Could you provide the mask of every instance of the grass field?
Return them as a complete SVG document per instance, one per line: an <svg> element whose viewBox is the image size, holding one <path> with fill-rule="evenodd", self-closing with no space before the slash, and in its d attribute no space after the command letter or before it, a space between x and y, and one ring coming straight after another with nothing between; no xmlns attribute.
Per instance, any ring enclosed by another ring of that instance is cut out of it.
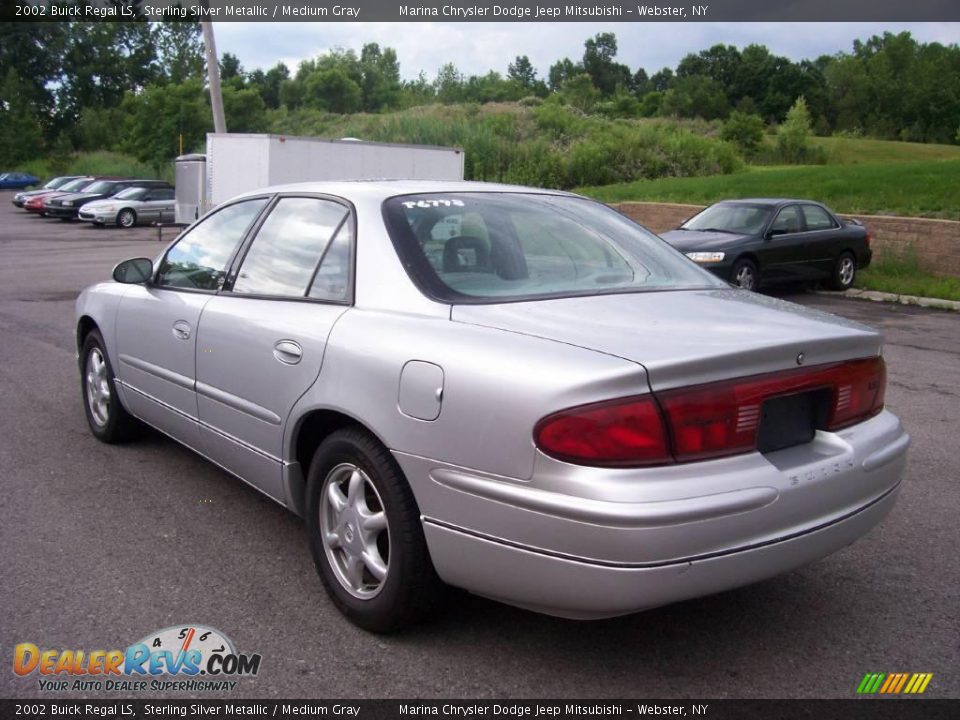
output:
<svg viewBox="0 0 960 720"><path fill-rule="evenodd" d="M128 155L111 151L79 152L58 162L49 159L32 161L23 164L23 169L45 180L58 175L123 176L139 178L158 178L156 170ZM160 172L160 178L172 183L174 172L172 158L170 163Z"/></svg>
<svg viewBox="0 0 960 720"><path fill-rule="evenodd" d="M859 138L831 137L818 137L811 139L811 145L819 145L823 147L829 164L855 164L949 160L960 160L960 145L946 145L888 141Z"/></svg>
<svg viewBox="0 0 960 720"><path fill-rule="evenodd" d="M579 188L579 192L605 202L642 201L672 202L704 205L724 199L754 197L798 197L820 200L840 213L885 214L960 219L960 159L838 165L752 167L742 173L692 178L668 178L594 187Z"/></svg>
<svg viewBox="0 0 960 720"><path fill-rule="evenodd" d="M879 257L868 267L857 274L855 285L860 288L900 294L960 301L960 278L935 276L921 270L915 253L909 252L903 257Z"/></svg>

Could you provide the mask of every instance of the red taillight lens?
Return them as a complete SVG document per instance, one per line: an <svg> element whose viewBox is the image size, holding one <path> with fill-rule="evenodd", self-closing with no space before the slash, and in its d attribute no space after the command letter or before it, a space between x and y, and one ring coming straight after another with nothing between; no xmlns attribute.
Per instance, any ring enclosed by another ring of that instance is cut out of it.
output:
<svg viewBox="0 0 960 720"><path fill-rule="evenodd" d="M656 393L656 398L645 396L573 408L545 418L537 426L534 434L537 446L546 453L559 459L589 465L639 466L694 461L750 452L756 449L763 402L771 398L818 390L829 391L831 398L824 429L837 430L864 420L880 412L883 408L886 378L884 360L879 357L754 376Z"/></svg>
<svg viewBox="0 0 960 720"><path fill-rule="evenodd" d="M665 431L659 409L652 395L576 407L546 417L537 424L534 433L535 443L545 453L561 460L590 465L636 466L672 463Z"/></svg>

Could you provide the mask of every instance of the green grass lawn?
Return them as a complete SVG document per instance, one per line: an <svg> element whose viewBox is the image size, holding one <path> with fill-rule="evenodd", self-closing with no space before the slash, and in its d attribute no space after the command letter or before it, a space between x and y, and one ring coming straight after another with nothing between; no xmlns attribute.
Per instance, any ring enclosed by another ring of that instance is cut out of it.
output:
<svg viewBox="0 0 960 720"><path fill-rule="evenodd" d="M960 301L960 278L935 276L920 269L916 253L910 252L903 257L880 257L868 267L857 274L855 285L859 288L899 294Z"/></svg>
<svg viewBox="0 0 960 720"><path fill-rule="evenodd" d="M808 198L823 202L839 213L883 214L960 219L960 159L866 164L752 167L738 174L690 178L666 178L579 189L581 193L605 202L640 201L670 202L705 205L724 199L755 197L785 197Z"/></svg>
<svg viewBox="0 0 960 720"><path fill-rule="evenodd" d="M960 145L947 145L889 141L860 138L828 137L811 138L811 144L822 146L826 151L828 163L835 164L854 164L904 162L913 162L927 160L960 160Z"/></svg>

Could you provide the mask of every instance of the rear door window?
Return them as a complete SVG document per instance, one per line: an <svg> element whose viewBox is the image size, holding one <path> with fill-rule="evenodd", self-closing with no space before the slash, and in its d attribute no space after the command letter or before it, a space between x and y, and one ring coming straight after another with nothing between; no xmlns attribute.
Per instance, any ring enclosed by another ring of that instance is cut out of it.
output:
<svg viewBox="0 0 960 720"><path fill-rule="evenodd" d="M232 289L233 293L289 297L305 297L331 239L348 217L348 209L342 204L326 199L306 197L287 197L279 200L257 233L241 265Z"/></svg>
<svg viewBox="0 0 960 720"><path fill-rule="evenodd" d="M837 227L833 219L823 208L813 205L803 205L802 209L806 224L807 231L816 231L830 229Z"/></svg>

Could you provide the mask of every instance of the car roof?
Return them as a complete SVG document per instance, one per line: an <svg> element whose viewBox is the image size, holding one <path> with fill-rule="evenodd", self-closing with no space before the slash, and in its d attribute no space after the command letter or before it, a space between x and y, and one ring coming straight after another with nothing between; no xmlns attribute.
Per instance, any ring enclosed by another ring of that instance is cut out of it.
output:
<svg viewBox="0 0 960 720"><path fill-rule="evenodd" d="M325 194L346 198L362 198L370 200L386 199L394 196L412 194L436 193L479 192L497 193L510 192L532 194L544 194L574 196L574 194L563 191L535 188L524 186L461 180L454 181L432 180L379 180L368 180L318 181L272 186L246 192L236 197L248 197L266 194L299 192Z"/></svg>
<svg viewBox="0 0 960 720"><path fill-rule="evenodd" d="M818 205L823 204L815 200L796 198L737 198L735 199L723 200L714 204L743 204L762 205L777 206L792 203L806 203Z"/></svg>

